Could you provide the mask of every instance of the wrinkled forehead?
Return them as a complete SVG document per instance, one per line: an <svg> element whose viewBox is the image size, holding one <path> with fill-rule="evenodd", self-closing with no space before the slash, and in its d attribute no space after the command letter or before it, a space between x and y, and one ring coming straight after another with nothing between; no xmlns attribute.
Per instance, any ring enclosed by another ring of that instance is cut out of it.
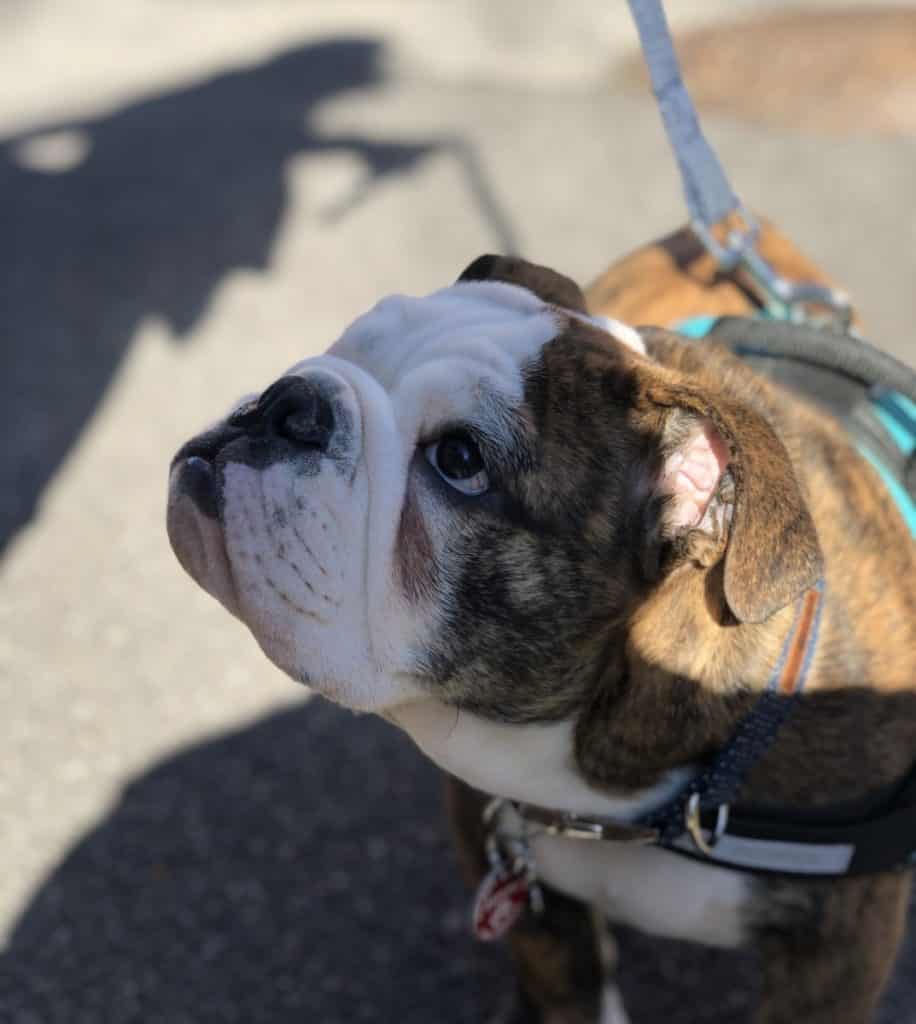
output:
<svg viewBox="0 0 916 1024"><path fill-rule="evenodd" d="M564 328L564 314L520 287L492 282L457 284L421 298L394 295L386 298L352 324L327 354L352 363L371 375L391 395L397 391L410 379L434 370L437 378L451 381L457 387L466 386L470 380L486 381L487 387L508 398L521 398L523 368L535 360L542 348Z"/></svg>

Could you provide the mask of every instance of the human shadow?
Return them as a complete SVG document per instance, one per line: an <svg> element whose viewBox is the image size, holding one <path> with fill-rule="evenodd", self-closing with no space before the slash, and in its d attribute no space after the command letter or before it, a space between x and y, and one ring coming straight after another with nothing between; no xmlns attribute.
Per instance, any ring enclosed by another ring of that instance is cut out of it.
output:
<svg viewBox="0 0 916 1024"><path fill-rule="evenodd" d="M76 844L23 911L0 963L0 1019L17 1024L257 1022L328 1024L363 1021L415 1024L474 1024L495 1019L512 996L512 973L503 947L476 945L468 934L469 901L453 858L441 801L442 777L399 732L375 717L358 717L317 699L170 757L126 787L112 813ZM622 933L622 984L632 1018L681 1024L744 1022L753 998L753 979L746 962L732 954ZM904 969L885 1007L882 1024L910 1024L916 984Z"/></svg>
<svg viewBox="0 0 916 1024"><path fill-rule="evenodd" d="M81 840L42 886L16 926L6 956L0 959L0 1017L3 1021L86 1022L313 1022L395 1021L419 1024L483 1021L506 975L505 956L475 947L469 934L467 897L451 855L441 797L441 777L400 734L377 718L360 718L317 699L171 757L128 786L110 815Z"/></svg>
<svg viewBox="0 0 916 1024"><path fill-rule="evenodd" d="M185 339L204 312L216 286L231 269L265 269L287 205L286 162L293 155L328 151L357 156L365 174L351 201L357 202L382 179L408 170L433 153L447 151L463 169L467 186L501 249L514 248L511 229L471 148L463 139L445 135L417 140L328 133L315 124L315 111L324 100L355 90L376 88L382 81L380 42L355 36L302 45L260 64L217 75L201 83L136 102L96 118L52 124L0 141L0 435L0 549L31 516L44 485L74 444L114 374L140 320L149 314L161 318L179 339ZM55 169L27 157L39 140L56 139L86 151ZM344 216L349 203L334 212Z"/></svg>

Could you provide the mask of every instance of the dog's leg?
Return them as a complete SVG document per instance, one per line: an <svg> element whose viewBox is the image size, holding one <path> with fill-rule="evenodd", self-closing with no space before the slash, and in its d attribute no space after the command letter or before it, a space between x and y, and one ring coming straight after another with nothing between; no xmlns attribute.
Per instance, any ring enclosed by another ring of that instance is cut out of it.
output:
<svg viewBox="0 0 916 1024"><path fill-rule="evenodd" d="M518 1022L548 1024L625 1024L620 996L615 991L604 994L602 967L591 913L583 904L549 888L545 888L545 909L541 915L527 914L508 936L511 953L516 966L521 1002L527 1013L517 1017ZM615 1014L607 1017L605 1010Z"/></svg>
<svg viewBox="0 0 916 1024"><path fill-rule="evenodd" d="M616 989L603 993L603 970L598 938L591 912L585 905L550 888L544 887L545 906L542 914L527 913L509 933L508 943L516 968L519 987L518 1001L504 1021L514 1024L625 1024L626 1020ZM471 885L476 886L487 870L481 812L488 798L455 779L449 779L447 804L464 873Z"/></svg>
<svg viewBox="0 0 916 1024"><path fill-rule="evenodd" d="M763 962L763 986L761 1002L753 1024L869 1024L888 978L904 931L910 884L909 876L894 875L850 879L837 883L767 883L766 912L769 921L761 924L758 931Z"/></svg>
<svg viewBox="0 0 916 1024"><path fill-rule="evenodd" d="M626 1011L621 992L617 983L617 974L619 959L619 948L610 923L602 913L596 910L593 914L593 923L596 936L603 979L600 1024L630 1024L630 1019Z"/></svg>

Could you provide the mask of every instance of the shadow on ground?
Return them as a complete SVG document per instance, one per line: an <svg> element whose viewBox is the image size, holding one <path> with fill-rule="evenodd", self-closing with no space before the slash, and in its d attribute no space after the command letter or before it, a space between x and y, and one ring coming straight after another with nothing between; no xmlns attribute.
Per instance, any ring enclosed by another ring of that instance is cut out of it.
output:
<svg viewBox="0 0 916 1024"><path fill-rule="evenodd" d="M78 844L38 892L14 929L9 949L0 962L0 1019L16 1024L171 1024L251 1022L330 1024L365 1021L406 1024L481 1024L508 1000L513 986L503 948L476 946L467 930L468 900L452 859L441 804L441 777L399 733L376 718L358 718L318 699L172 757L129 786L109 816ZM622 944L623 983L633 1021L734 1024L745 1020L752 989L748 965L731 955L624 934ZM904 1024L912 1020L915 986L900 982L882 1022Z"/></svg>
<svg viewBox="0 0 916 1024"><path fill-rule="evenodd" d="M284 168L289 157L312 152L348 152L363 161L364 179L352 201L360 201L383 177L408 170L432 153L445 150L462 166L468 186L501 249L514 249L512 234L471 148L462 140L447 137L412 140L324 133L313 122L320 103L349 91L379 87L381 44L373 39L343 38L298 47L264 63L217 76L196 85L137 102L95 119L48 125L14 138L0 139L0 275L3 313L0 323L0 434L7 442L0 451L0 549L31 516L43 488L77 439L111 379L142 317L160 316L179 339L187 339L225 273L238 268L265 269L288 202ZM29 147L55 136L86 153L56 170L27 159Z"/></svg>

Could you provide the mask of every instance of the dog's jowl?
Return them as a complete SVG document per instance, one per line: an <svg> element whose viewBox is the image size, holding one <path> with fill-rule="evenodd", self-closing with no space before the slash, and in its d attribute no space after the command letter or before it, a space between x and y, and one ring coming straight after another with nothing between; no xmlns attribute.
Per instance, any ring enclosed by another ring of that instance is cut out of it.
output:
<svg viewBox="0 0 916 1024"><path fill-rule="evenodd" d="M916 561L905 525L874 474L832 419L759 377L722 347L589 315L580 289L565 277L519 260L482 256L453 285L424 298L388 297L351 325L323 356L303 361L182 448L172 464L168 508L169 538L184 569L247 626L272 662L328 699L389 718L451 776L449 804L463 862L474 885L490 877L488 892L526 892L529 905L508 935L519 970L520 1014L552 1024L625 1019L594 924L600 919L698 943L758 949L763 970L756 1024L870 1021L900 942L909 883L906 871L844 874L852 856L841 841L804 847L736 832L727 808L788 808L800 824L838 806L874 807L894 795L916 760ZM712 821L698 796L730 784L733 790ZM525 887L492 885L492 872L515 872ZM771 843L762 871L741 853Z"/></svg>

